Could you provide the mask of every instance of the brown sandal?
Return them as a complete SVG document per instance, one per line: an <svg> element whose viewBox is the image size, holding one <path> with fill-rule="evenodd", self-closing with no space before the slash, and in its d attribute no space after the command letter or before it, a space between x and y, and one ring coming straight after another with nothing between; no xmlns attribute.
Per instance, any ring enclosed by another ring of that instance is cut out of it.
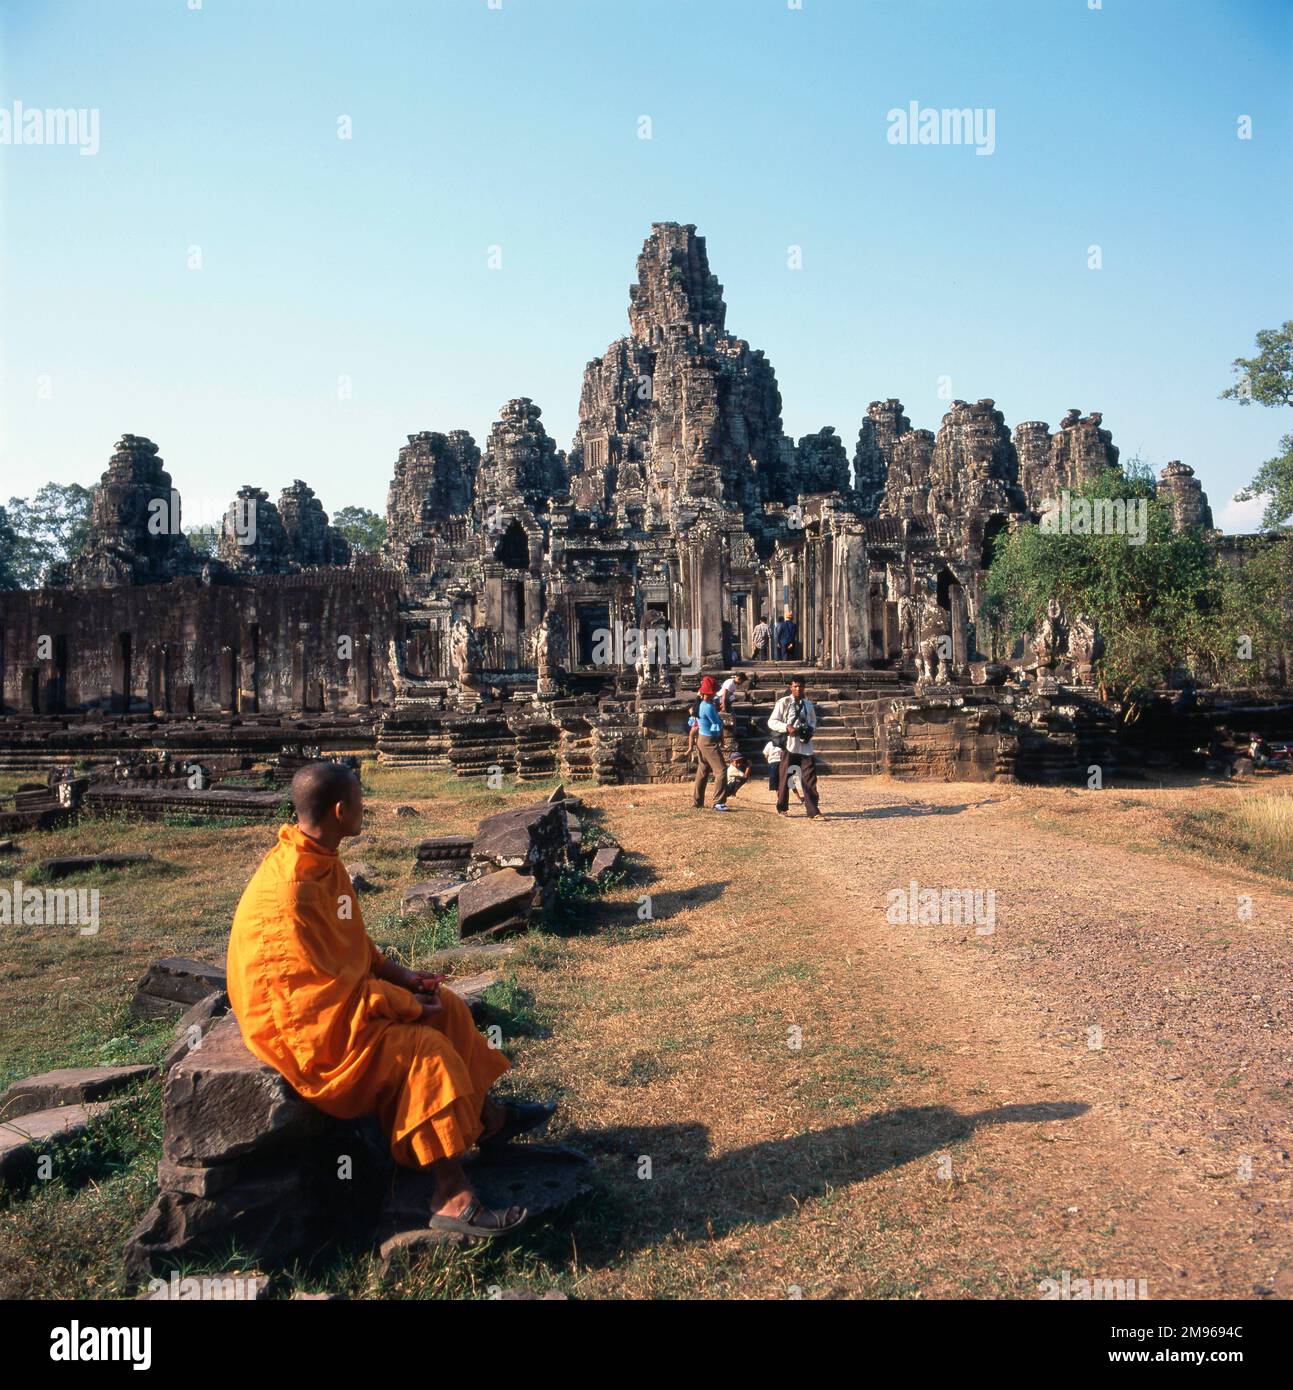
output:
<svg viewBox="0 0 1293 1390"><path fill-rule="evenodd" d="M481 1239L489 1239L515 1231L528 1220L528 1209L521 1208L519 1217L511 1222L492 1226L481 1224L475 1220L485 1209L478 1197L474 1197L459 1217L437 1214L430 1217L429 1229ZM501 1217L507 1213L494 1213Z"/></svg>

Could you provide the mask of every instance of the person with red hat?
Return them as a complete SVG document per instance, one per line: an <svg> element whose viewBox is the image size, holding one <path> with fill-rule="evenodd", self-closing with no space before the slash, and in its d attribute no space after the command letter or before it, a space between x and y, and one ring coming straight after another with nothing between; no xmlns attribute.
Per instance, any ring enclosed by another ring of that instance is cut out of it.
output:
<svg viewBox="0 0 1293 1390"><path fill-rule="evenodd" d="M705 786L712 777L715 784L713 810L728 811L726 802L728 787L726 768L722 752L723 722L715 701L718 690L717 682L710 676L704 676L700 684L699 691L700 699L696 709L696 741L700 760L693 788L693 801L696 808L704 808Z"/></svg>

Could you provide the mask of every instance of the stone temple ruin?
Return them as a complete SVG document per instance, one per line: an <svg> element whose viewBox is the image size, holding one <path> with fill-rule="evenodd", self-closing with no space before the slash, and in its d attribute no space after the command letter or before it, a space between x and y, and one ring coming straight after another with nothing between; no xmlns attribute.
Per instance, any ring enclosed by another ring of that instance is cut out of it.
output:
<svg viewBox="0 0 1293 1390"><path fill-rule="evenodd" d="M953 401L936 432L914 427L895 398L868 405L852 452L831 426L793 441L783 431L777 376L764 354L727 330L724 295L694 226L655 223L639 257L629 299L629 331L585 367L575 441L560 451L528 397L508 401L482 447L465 430L415 432L394 461L384 554L352 554L309 487L298 480L275 501L256 486L243 487L227 512L213 559L194 553L180 528L180 499L151 440L124 435L94 493L93 524L85 549L41 590L0 595L0 747L8 766L40 768L76 760L198 757L295 749L376 750L383 760L482 775L492 768L519 776L661 781L684 776L685 702L699 672L745 662L759 676L741 737L758 766L764 708L779 691L785 665L751 662L754 626L792 609L799 631L791 663L807 670L824 719L818 741L821 771L947 777L1063 776L1096 759L1117 765L1109 717L1092 688L1102 637L1082 615L1053 612L1024 650L998 651L983 616L986 570L995 537L1119 462L1098 411L1009 427L993 400ZM1173 461L1159 478L1180 526L1213 520L1192 468Z"/></svg>

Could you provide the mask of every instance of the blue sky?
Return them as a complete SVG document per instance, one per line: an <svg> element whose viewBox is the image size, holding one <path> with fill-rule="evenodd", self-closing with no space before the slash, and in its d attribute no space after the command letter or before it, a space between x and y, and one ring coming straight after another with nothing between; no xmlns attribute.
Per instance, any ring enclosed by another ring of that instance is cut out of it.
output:
<svg viewBox="0 0 1293 1390"><path fill-rule="evenodd" d="M831 423L851 448L868 401L897 395L915 425L935 429L951 395L995 398L1010 424L1099 408L1124 454L1194 465L1226 529L1246 529L1259 509L1226 506L1292 424L1285 413L1216 399L1257 330L1292 318L1293 2L1284 0L952 0L580 0L200 0L5 0L0 9L0 107L97 109L100 149L0 145L0 494L27 493L47 480L95 482L122 432L153 437L184 496L187 522L224 506L242 482L277 490L304 477L330 510L351 502L381 510L398 448L414 430L468 428L481 443L507 398L532 396L561 448L570 445L583 365L627 331L627 288L651 222L695 222L726 293L729 329L765 351L779 375L786 430L795 437ZM996 150L890 144L887 112L909 104L993 109Z"/></svg>

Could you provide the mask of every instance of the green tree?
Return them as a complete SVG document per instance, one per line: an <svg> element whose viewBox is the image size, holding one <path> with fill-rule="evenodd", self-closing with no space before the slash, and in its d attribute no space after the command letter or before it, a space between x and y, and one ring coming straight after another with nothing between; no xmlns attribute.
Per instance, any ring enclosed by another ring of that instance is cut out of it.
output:
<svg viewBox="0 0 1293 1390"><path fill-rule="evenodd" d="M1221 393L1221 399L1235 399L1242 405L1254 403L1274 407L1293 407L1293 323L1292 319L1277 329L1259 331L1256 336L1258 351L1252 359L1237 358L1232 365L1239 380ZM1288 433L1279 440L1280 454L1264 462L1252 482L1236 495L1236 500L1266 499L1262 526L1272 529L1287 525L1293 518L1293 433Z"/></svg>
<svg viewBox="0 0 1293 1390"><path fill-rule="evenodd" d="M92 492L76 483L64 485L51 482L41 487L30 500L13 496L8 503L8 523L16 537L13 547L13 567L23 588L39 587L52 564L68 561L81 552L89 532Z"/></svg>
<svg viewBox="0 0 1293 1390"><path fill-rule="evenodd" d="M375 552L381 549L386 539L387 530L385 519L367 508L355 506L348 506L339 509L332 517L331 523L346 539L354 552Z"/></svg>
<svg viewBox="0 0 1293 1390"><path fill-rule="evenodd" d="M1133 716L1147 694L1183 667L1214 666L1218 645L1214 625L1222 604L1222 579L1214 550L1200 527L1174 532L1170 503L1157 497L1152 481L1110 470L1072 494L1074 500L1118 499L1146 506L1144 543L1135 543L1128 534L1081 534L1050 532L1032 524L998 537L988 578L985 614L999 649L1039 627L1050 598L1059 599L1070 617L1083 612L1095 621L1104 638L1105 653L1098 670L1105 689L1124 702L1128 718Z"/></svg>
<svg viewBox="0 0 1293 1390"><path fill-rule="evenodd" d="M19 589L21 585L16 564L17 557L18 537L10 523L6 509L0 505L0 591Z"/></svg>
<svg viewBox="0 0 1293 1390"><path fill-rule="evenodd" d="M1247 537L1237 543L1242 547L1233 561L1221 564L1222 578L1221 607L1202 644L1209 649L1214 674L1252 685L1262 685L1267 674L1284 668L1284 679L1288 676L1288 664L1293 658L1293 531L1284 531L1275 536Z"/></svg>

